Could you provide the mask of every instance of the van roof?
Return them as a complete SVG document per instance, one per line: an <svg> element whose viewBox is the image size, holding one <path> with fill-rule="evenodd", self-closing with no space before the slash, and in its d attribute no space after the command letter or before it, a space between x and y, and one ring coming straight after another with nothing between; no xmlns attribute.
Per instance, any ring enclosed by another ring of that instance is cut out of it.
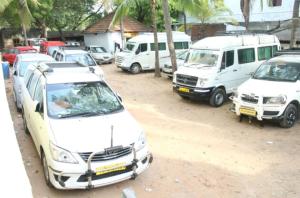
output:
<svg viewBox="0 0 300 198"><path fill-rule="evenodd" d="M278 39L276 36L272 35L260 34L262 35L247 35L221 36L207 37L203 39L198 41L191 46L191 48L198 49L209 49L220 50L224 48L234 47L245 46L249 46L265 44L280 44Z"/></svg>
<svg viewBox="0 0 300 198"><path fill-rule="evenodd" d="M154 42L154 37L153 33L145 33L138 35L130 39L129 42L139 42L137 43L144 42ZM173 40L176 42L177 41L191 41L191 37L183 32L178 32L174 31L173 33L172 31L173 36ZM158 35L158 42L168 41L167 40L166 33L164 32L159 32Z"/></svg>

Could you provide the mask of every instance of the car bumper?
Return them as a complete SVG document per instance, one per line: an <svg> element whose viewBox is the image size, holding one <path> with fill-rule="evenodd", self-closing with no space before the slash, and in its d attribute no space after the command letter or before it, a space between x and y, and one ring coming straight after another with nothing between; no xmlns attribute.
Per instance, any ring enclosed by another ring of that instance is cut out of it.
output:
<svg viewBox="0 0 300 198"><path fill-rule="evenodd" d="M171 69L169 68L164 68L163 66L162 71L163 73L170 77L173 77L173 72L171 67Z"/></svg>
<svg viewBox="0 0 300 198"><path fill-rule="evenodd" d="M147 149L143 149L136 153L136 157L134 160L134 155L133 153L127 156L113 160L106 161L102 162L94 162L90 163L90 170L88 167L89 163L71 164L56 163L52 164L49 169L50 177L51 182L55 188L64 190L71 189L87 189L99 187L108 185L130 179L133 179L147 169L151 163L153 159L152 155ZM117 164L120 163L124 164L124 169L117 170L98 175L96 173L96 169L100 167L108 166L112 164Z"/></svg>
<svg viewBox="0 0 300 198"><path fill-rule="evenodd" d="M110 59L95 59L97 63L102 64L110 63L113 62L113 58L108 58Z"/></svg>
<svg viewBox="0 0 300 198"><path fill-rule="evenodd" d="M191 98L192 99L207 99L211 96L212 90L213 92L214 87L204 88L200 88L183 85L175 84L173 82L173 91L177 92L179 95Z"/></svg>
<svg viewBox="0 0 300 198"><path fill-rule="evenodd" d="M233 98L233 103L231 108L229 109L233 112L238 116L245 115L243 116L255 117L259 120L265 120L263 119L270 120L281 120L283 114L286 107L286 105L273 105L255 104L249 103L237 100L236 98Z"/></svg>

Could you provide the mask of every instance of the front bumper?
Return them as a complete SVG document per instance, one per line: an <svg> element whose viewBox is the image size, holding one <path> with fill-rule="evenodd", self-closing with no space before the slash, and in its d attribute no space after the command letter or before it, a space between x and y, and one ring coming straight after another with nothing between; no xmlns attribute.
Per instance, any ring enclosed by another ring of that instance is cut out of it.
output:
<svg viewBox="0 0 300 198"><path fill-rule="evenodd" d="M113 58L109 58L105 59L106 58L102 59L96 59L95 57L96 62L100 64L112 63L113 62Z"/></svg>
<svg viewBox="0 0 300 198"><path fill-rule="evenodd" d="M231 98L233 102L232 107L229 109L233 112L238 116L245 115L245 116L254 117L261 121L265 119L268 120L280 120L283 118L283 114L286 107L286 105L269 105L263 104L259 102L256 104L254 104L240 100L237 98ZM241 109L249 109L251 113L249 114L241 113Z"/></svg>
<svg viewBox="0 0 300 198"><path fill-rule="evenodd" d="M173 73L172 68L167 68L163 67L162 70L163 73L170 77L173 77Z"/></svg>
<svg viewBox="0 0 300 198"><path fill-rule="evenodd" d="M201 88L184 85L177 84L173 83L173 91L177 92L179 95L191 98L192 99L196 99L194 100L201 99L206 99L210 98L212 92L214 88L214 87L205 88Z"/></svg>
<svg viewBox="0 0 300 198"><path fill-rule="evenodd" d="M78 164L68 164L68 165L60 163L55 163L49 168L50 178L51 182L55 188L60 189L89 189L108 185L130 179L134 179L140 174L147 169L152 162L153 158L152 154L145 148L138 152L133 151L130 155L119 158L113 160L97 162L91 162L94 153L90 155L89 160L86 162ZM113 164L117 164L120 163L124 164L125 169L116 170L109 173L109 171L99 175L96 174L96 169L100 167L104 167Z"/></svg>

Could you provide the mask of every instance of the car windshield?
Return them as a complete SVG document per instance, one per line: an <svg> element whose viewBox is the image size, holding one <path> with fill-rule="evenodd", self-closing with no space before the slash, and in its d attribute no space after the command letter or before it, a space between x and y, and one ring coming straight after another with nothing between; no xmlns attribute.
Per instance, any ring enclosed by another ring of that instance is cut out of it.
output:
<svg viewBox="0 0 300 198"><path fill-rule="evenodd" d="M299 78L300 74L300 65L299 63L289 62L266 62L259 67L253 76L253 79L257 79L275 81L288 81L293 82L297 80Z"/></svg>
<svg viewBox="0 0 300 198"><path fill-rule="evenodd" d="M66 62L78 62L85 65L90 66L96 66L96 64L94 60L92 58L88 53L84 53L82 54L78 54L66 55Z"/></svg>
<svg viewBox="0 0 300 198"><path fill-rule="evenodd" d="M176 54L177 59L184 60L185 60L188 52L186 49L185 51L181 51L177 53Z"/></svg>
<svg viewBox="0 0 300 198"><path fill-rule="evenodd" d="M126 43L125 49L123 50L128 51L133 51L134 47L135 47L135 43Z"/></svg>
<svg viewBox="0 0 300 198"><path fill-rule="evenodd" d="M114 112L118 112L124 109L122 105L116 96L110 88L103 82L84 82L80 83L74 83L52 84L47 84L47 102L48 114L50 117L59 118L71 117L80 116L95 116L103 114L109 114Z"/></svg>
<svg viewBox="0 0 300 198"><path fill-rule="evenodd" d="M91 51L94 53L104 53L107 51L103 50L105 48L100 47L91 47Z"/></svg>
<svg viewBox="0 0 300 198"><path fill-rule="evenodd" d="M30 64L33 64L37 62L38 61L28 61L24 62L20 62L18 68L19 66L19 76L23 77L24 76L27 69Z"/></svg>
<svg viewBox="0 0 300 198"><path fill-rule="evenodd" d="M209 50L199 49L192 49L194 50L190 50L189 56L187 60L187 65L190 66L195 66L199 67L200 64L201 68L203 66L216 66L218 59L218 51Z"/></svg>

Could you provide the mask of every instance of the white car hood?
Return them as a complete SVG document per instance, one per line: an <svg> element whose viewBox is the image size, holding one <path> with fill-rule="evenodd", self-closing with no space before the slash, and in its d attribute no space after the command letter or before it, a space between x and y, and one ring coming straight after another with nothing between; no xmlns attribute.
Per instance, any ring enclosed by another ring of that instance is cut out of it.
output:
<svg viewBox="0 0 300 198"><path fill-rule="evenodd" d="M290 92L295 92L297 89L296 85L298 84L294 82L287 82L269 81L265 80L249 79L241 85L239 86L238 90L239 94L252 94L250 93L260 96L276 96L288 94Z"/></svg>
<svg viewBox="0 0 300 198"><path fill-rule="evenodd" d="M142 130L132 116L125 110L121 112L109 115L89 117L64 118L60 119L50 119L49 123L55 140L53 143L60 147L68 150L72 152L90 152L101 151L105 148L111 147L111 127L113 124L113 146L124 145L122 146L127 146L137 141Z"/></svg>
<svg viewBox="0 0 300 198"><path fill-rule="evenodd" d="M189 67L185 65L180 67L179 67L177 71L178 74L182 74L186 75L195 76L202 78L210 78L217 73L216 72L217 67L213 66L215 67Z"/></svg>

